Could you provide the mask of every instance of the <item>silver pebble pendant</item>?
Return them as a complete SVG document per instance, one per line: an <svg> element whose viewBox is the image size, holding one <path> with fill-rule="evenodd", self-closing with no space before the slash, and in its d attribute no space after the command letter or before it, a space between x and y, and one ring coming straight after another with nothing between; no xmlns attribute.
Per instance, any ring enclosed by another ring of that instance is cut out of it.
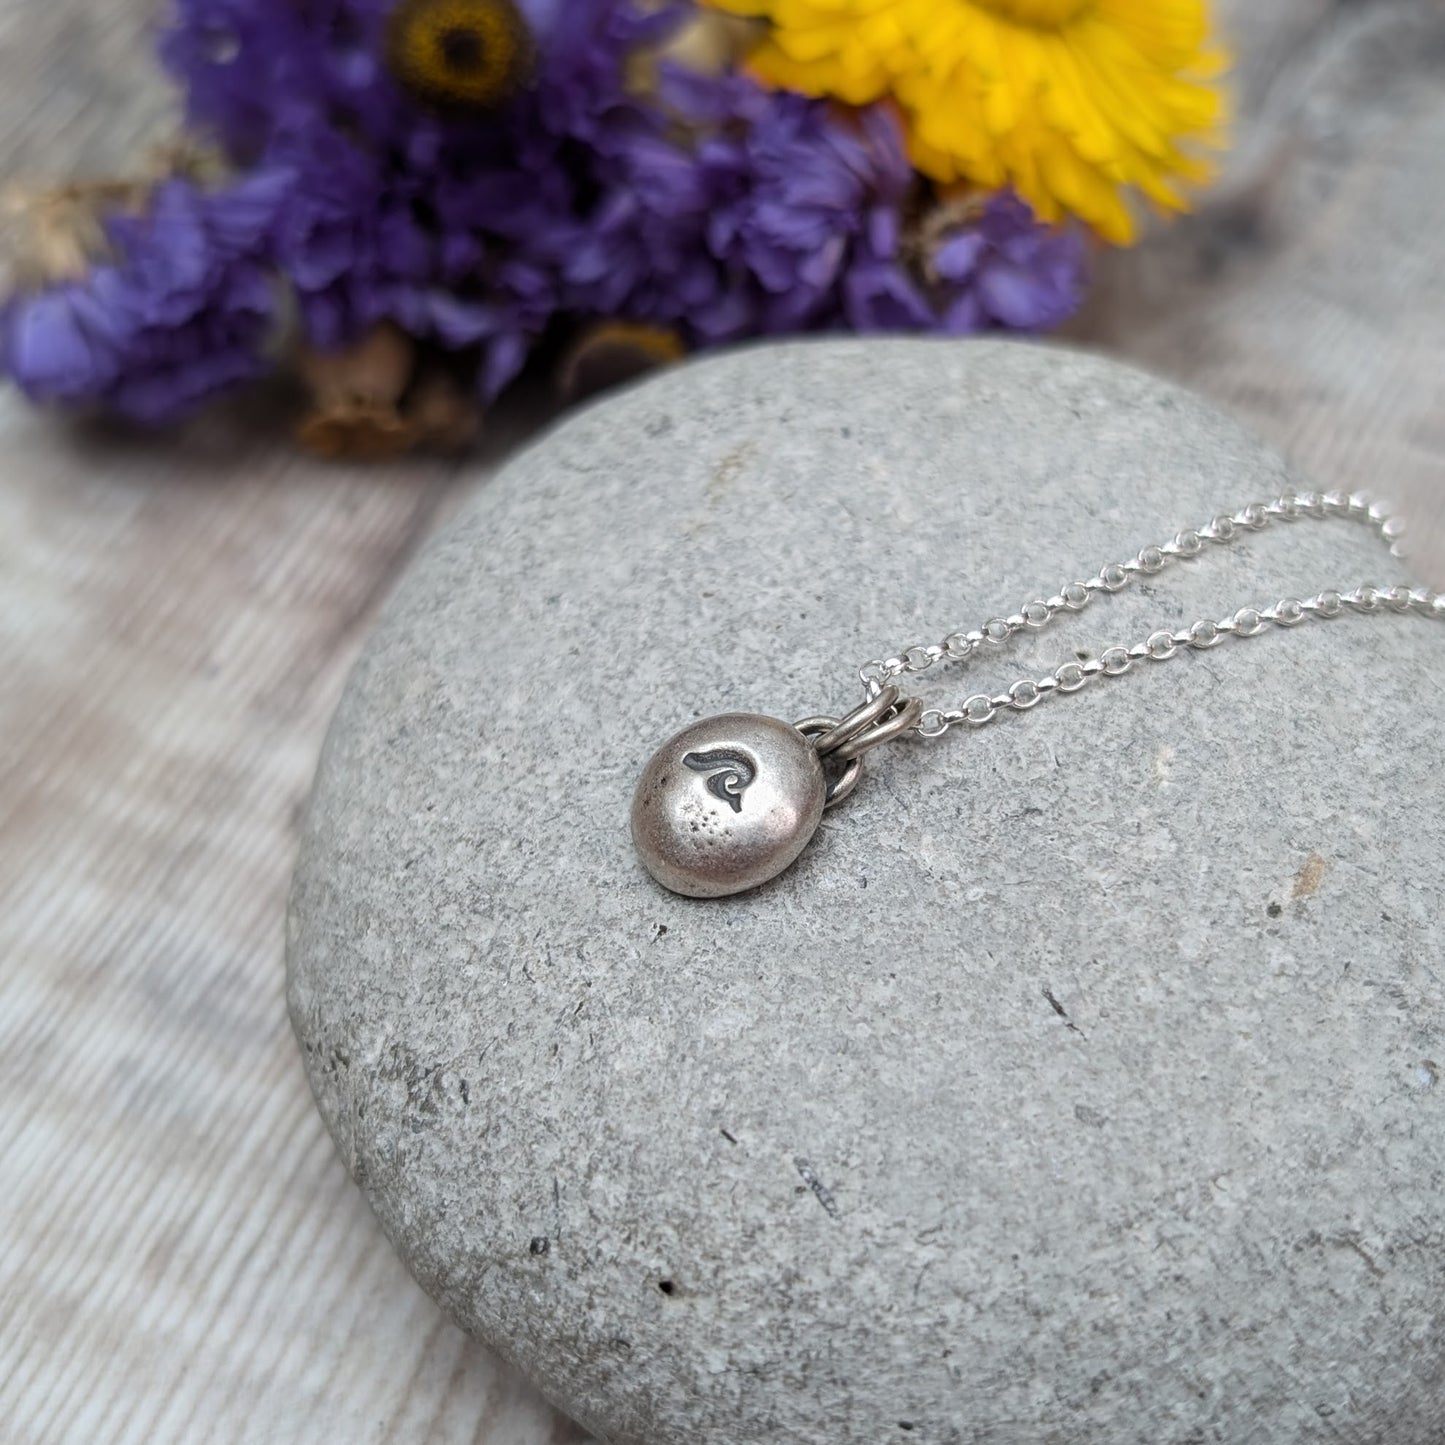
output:
<svg viewBox="0 0 1445 1445"><path fill-rule="evenodd" d="M749 891L777 877L796 861L816 833L825 809L849 797L861 776L862 754L916 726L922 704L900 699L897 688L889 687L845 720L817 716L794 725L759 715L729 714L697 722L673 737L648 762L633 800L632 836L645 867L659 883L676 893L697 898L717 898Z"/></svg>
<svg viewBox="0 0 1445 1445"><path fill-rule="evenodd" d="M796 860L818 829L828 798L828 783L820 757L812 742L794 727L768 717L733 714L698 722L681 732L656 753L644 771L632 808L633 836L645 866L660 883L675 892L691 897L716 898L750 890L780 874Z"/></svg>

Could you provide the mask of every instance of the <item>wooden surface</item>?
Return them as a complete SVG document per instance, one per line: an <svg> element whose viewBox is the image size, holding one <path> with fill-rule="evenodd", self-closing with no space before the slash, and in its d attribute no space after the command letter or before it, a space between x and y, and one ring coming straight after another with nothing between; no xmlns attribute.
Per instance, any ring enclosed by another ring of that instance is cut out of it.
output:
<svg viewBox="0 0 1445 1445"><path fill-rule="evenodd" d="M309 465L267 437L264 408L234 410L173 440L150 443L64 429L0 399L0 1372L0 1441L422 1441L530 1445L581 1440L481 1349L447 1324L404 1274L342 1170L311 1104L283 1012L282 915L299 814L329 712L376 606L413 550L461 493L456 470L432 462L361 472ZM1079 335L1199 385L1333 486L1367 485L1408 498L1430 541L1420 569L1445 581L1445 16L1437 2L1230 1L1244 51L1245 138L1227 180L1198 217L1111 264ZM111 166L164 126L170 105L148 66L137 0L0 0L0 177Z"/></svg>

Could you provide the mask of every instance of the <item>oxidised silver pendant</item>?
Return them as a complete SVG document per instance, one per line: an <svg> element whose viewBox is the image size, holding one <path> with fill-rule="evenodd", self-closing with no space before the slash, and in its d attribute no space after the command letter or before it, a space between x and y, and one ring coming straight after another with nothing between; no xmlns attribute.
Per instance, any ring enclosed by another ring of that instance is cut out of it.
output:
<svg viewBox="0 0 1445 1445"><path fill-rule="evenodd" d="M656 879L674 892L694 897L719 897L750 890L778 875L797 859L819 826L827 801L828 785L822 761L811 741L789 724L761 716L729 715L693 724L668 742L649 762L636 793L632 811L633 836L645 865Z"/></svg>
<svg viewBox="0 0 1445 1445"><path fill-rule="evenodd" d="M632 833L643 862L656 880L676 893L697 898L716 898L748 891L778 876L796 861L816 832L826 808L849 796L860 778L862 753L916 726L922 705L915 700L901 701L896 687L887 688L845 720L816 717L794 725L758 715L730 714L695 723L666 743L647 764L632 803Z"/></svg>

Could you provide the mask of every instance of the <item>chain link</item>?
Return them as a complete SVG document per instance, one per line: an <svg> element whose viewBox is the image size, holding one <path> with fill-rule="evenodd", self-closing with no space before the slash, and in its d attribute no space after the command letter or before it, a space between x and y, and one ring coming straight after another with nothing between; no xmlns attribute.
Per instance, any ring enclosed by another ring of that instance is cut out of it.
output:
<svg viewBox="0 0 1445 1445"><path fill-rule="evenodd" d="M1175 563L1200 558L1210 545L1227 546L1273 525L1308 520L1346 520L1371 527L1397 559L1403 556L1404 522L1385 507L1360 494L1306 493L1283 496L1272 503L1254 503L1233 514L1220 515L1200 529L1182 532L1168 543L1144 548L1129 562L1109 564L1090 580L1065 584L1054 597L1027 602L1013 615L991 619L974 631L951 633L936 644L911 646L896 656L865 663L858 673L871 699L899 677L921 673L943 663L967 663L1004 647L1021 632L1042 630L1062 614L1085 611L1099 595L1123 592L1140 577L1156 575ZM1327 591L1307 600L1287 598L1270 607L1245 607L1223 621L1202 620L1179 632L1160 630L1133 647L1112 646L1090 660L1067 662L1042 680L1021 679L1003 694L970 696L957 710L928 709L912 731L925 738L939 738L956 726L982 727L1009 711L1024 712L1057 695L1081 691L1098 678L1123 676L1143 661L1167 662L1189 651L1209 650L1229 639L1250 639L1274 627L1288 629L1313 620L1328 621L1352 614L1410 614L1445 621L1445 596L1428 588L1403 585L1386 588L1363 586L1349 592Z"/></svg>

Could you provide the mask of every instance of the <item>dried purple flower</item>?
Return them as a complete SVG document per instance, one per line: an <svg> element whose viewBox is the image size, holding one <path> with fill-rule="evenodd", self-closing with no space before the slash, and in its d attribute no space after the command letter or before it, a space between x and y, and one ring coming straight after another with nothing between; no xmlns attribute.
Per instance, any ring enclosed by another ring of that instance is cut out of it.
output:
<svg viewBox="0 0 1445 1445"><path fill-rule="evenodd" d="M697 11L682 0L181 0L163 53L189 88L191 117L211 130L252 177L217 193L174 181L159 191L146 218L113 226L117 258L77 285L52 288L14 303L3 321L4 362L32 396L104 403L144 417L165 416L259 370L275 307L268 272L289 287L307 344L341 351L389 323L439 353L489 401L513 379L546 336L608 320L655 328L695 348L755 335L832 330L965 332L997 327L1034 331L1058 323L1078 304L1084 242L1041 226L1016 197L941 208L909 166L897 121L882 107L852 111L764 87L737 72L695 73L653 58L638 88L638 54L658 52Z"/></svg>
<svg viewBox="0 0 1445 1445"><path fill-rule="evenodd" d="M109 228L117 257L81 280L16 298L8 307L0 331L0 364L33 400L100 405L146 424L172 419L218 391L262 374L276 310L275 286L268 269L270 231L290 178L278 172L260 172L219 193L204 193L187 181L173 180L159 187L145 216L117 218Z"/></svg>
<svg viewBox="0 0 1445 1445"><path fill-rule="evenodd" d="M947 224L932 223L934 254L920 254L911 218L922 189L905 156L901 129L891 113L879 107L848 113L800 96L764 90L745 76L706 78L675 71L663 75L660 97L702 137L693 153L657 136L623 144L631 167L603 224L591 224L570 248L567 280L581 289L574 306L595 299L621 314L675 326L699 345L751 335L830 330L964 333L999 328L1037 331L1057 324L1074 312L1082 295L1086 249L1082 234L1043 227L1023 202L1009 194L938 212Z"/></svg>
<svg viewBox="0 0 1445 1445"><path fill-rule="evenodd" d="M846 277L862 256L872 255L872 240L889 228L896 239L900 214L914 184L898 125L879 108L844 117L825 103L763 90L745 77L732 77L726 84L727 124L702 147L702 163L717 179L721 194L707 221L709 251L732 273L740 270L752 279L756 300L749 329L765 335L839 326ZM922 307L909 329L925 328L932 319Z"/></svg>
<svg viewBox="0 0 1445 1445"><path fill-rule="evenodd" d="M990 197L979 217L945 228L929 261L939 283L955 293L944 319L945 329L956 334L997 328L1040 333L1058 326L1076 311L1083 295L1087 253L1085 238L1079 230L1041 227L1027 204L1009 192Z"/></svg>

